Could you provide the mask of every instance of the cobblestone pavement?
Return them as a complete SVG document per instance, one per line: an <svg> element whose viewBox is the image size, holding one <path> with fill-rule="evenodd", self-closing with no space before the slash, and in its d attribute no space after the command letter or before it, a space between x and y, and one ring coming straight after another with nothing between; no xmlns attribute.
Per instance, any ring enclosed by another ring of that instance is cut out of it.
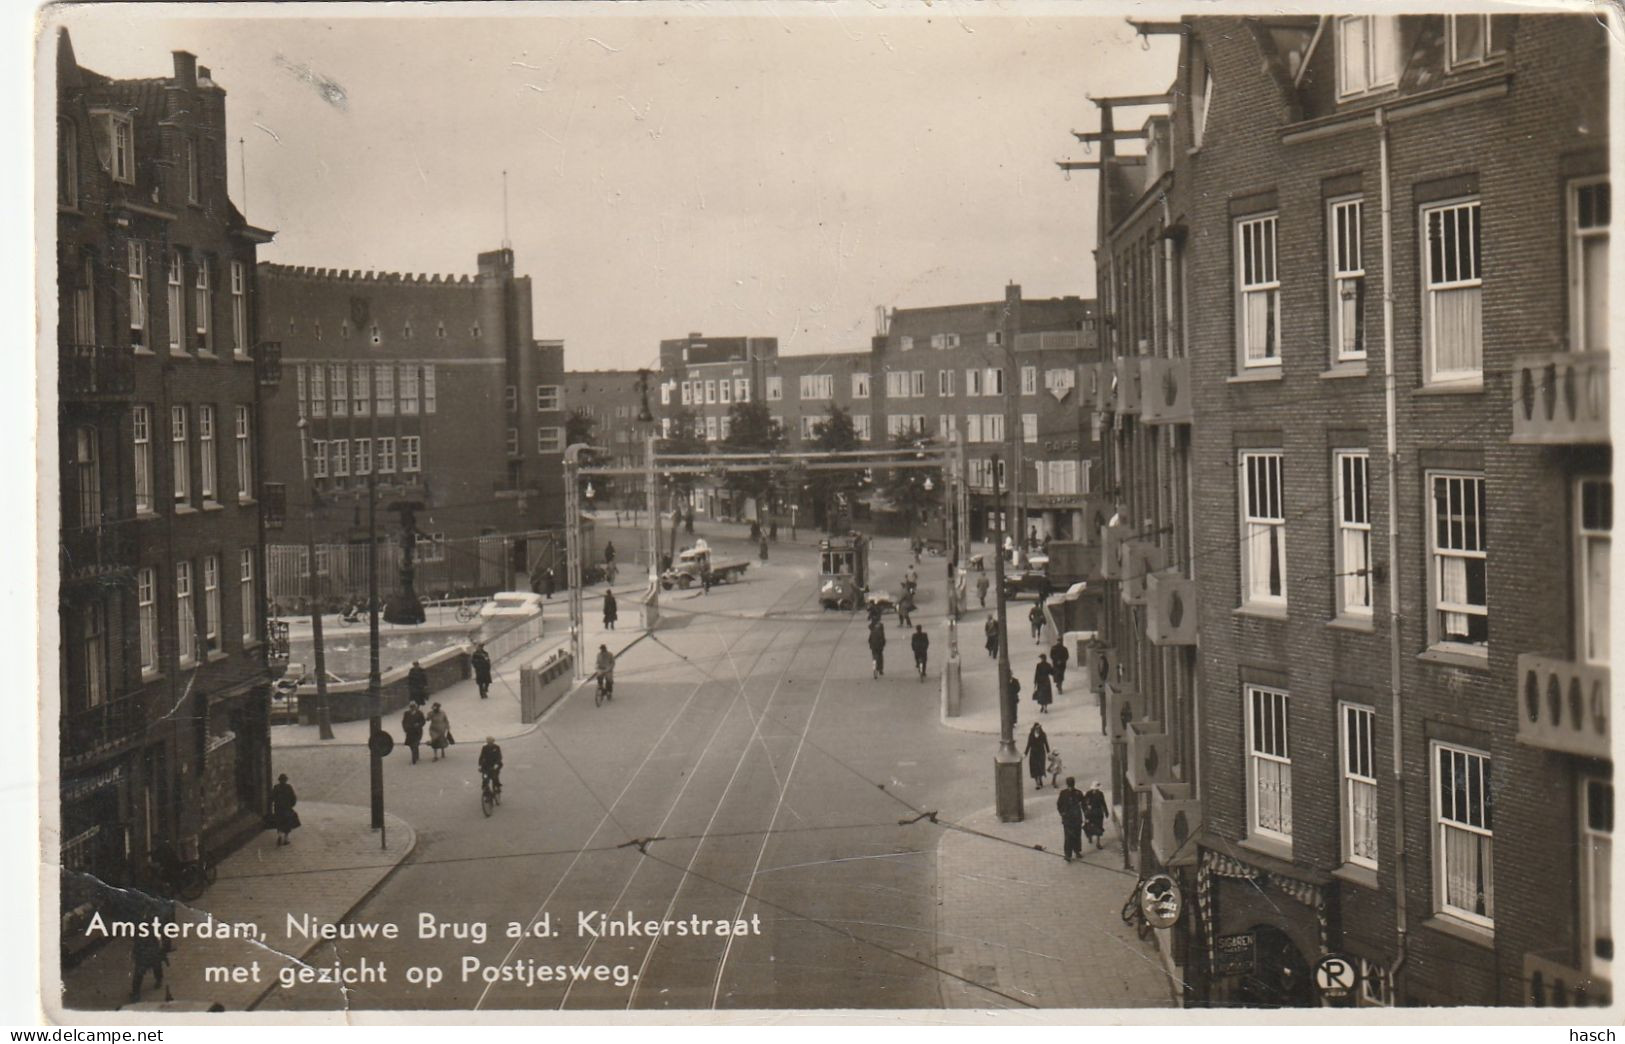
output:
<svg viewBox="0 0 1625 1044"><path fill-rule="evenodd" d="M217 882L193 905L178 904L177 922L253 923L263 933L259 941L244 939L176 939L164 977L164 987L155 989L148 978L142 1001L218 1002L229 1011L249 1009L276 981L279 969L296 967L320 940L288 937L287 916L291 910L323 922L339 922L376 890L415 847L417 838L413 827L395 815L386 816L388 849L380 849L380 835L370 829L367 808L302 800L298 807L302 823L287 846L276 846L274 832L264 831L220 863ZM112 1010L128 1003L131 981L131 943L114 938L65 975L61 1003L65 1009ZM220 966L251 968L258 961L259 981L205 982L205 969Z"/></svg>

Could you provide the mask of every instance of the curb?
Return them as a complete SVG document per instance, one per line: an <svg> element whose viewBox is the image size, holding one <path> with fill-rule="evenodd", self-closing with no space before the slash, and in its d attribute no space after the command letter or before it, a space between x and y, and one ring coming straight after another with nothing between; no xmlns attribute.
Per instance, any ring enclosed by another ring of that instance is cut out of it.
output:
<svg viewBox="0 0 1625 1044"><path fill-rule="evenodd" d="M344 923L362 905L373 897L414 853L418 840L418 833L413 825L403 818L396 816L397 820L410 831L410 840L405 850L394 864L346 908L334 923ZM255 1011L260 1003L278 986L272 981L241 1010L246 1012ZM322 944L323 940L315 940L307 947L291 955L294 961L301 964L307 956ZM345 806L359 809L363 806Z"/></svg>

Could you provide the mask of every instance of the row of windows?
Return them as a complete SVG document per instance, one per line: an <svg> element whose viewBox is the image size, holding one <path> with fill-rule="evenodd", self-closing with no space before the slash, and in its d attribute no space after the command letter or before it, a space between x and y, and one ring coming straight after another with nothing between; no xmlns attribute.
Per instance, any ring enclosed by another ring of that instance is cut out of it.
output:
<svg viewBox="0 0 1625 1044"><path fill-rule="evenodd" d="M1401 38L1399 16L1342 16L1337 19L1337 80L1339 97L1345 99L1367 96L1397 87L1400 71ZM1505 46L1495 20L1488 14L1448 15L1446 22L1448 65L1451 69L1479 66L1501 54Z"/></svg>
<svg viewBox="0 0 1625 1044"><path fill-rule="evenodd" d="M217 410L213 404L171 405L168 414L168 440L170 447L172 498L176 506L191 506L196 499L209 506L222 499L218 443L223 435L217 429ZM138 404L131 408L131 432L134 455L135 508L140 515L157 511L156 473L153 455L155 410L148 404ZM238 501L251 501L254 495L253 458L253 414L250 405L236 405L231 408L233 453ZM81 464L81 490L85 489L84 464ZM192 465L195 456L198 465L195 474Z"/></svg>
<svg viewBox="0 0 1625 1044"><path fill-rule="evenodd" d="M1483 279L1481 203L1475 198L1420 207L1423 375L1425 383L1480 382L1483 376L1482 311ZM1238 220L1235 225L1236 356L1243 372L1281 364L1283 308L1277 254L1279 214L1262 214ZM1575 351L1607 350L1607 255L1612 206L1609 182L1594 178L1571 182L1568 194L1568 250L1570 269L1570 348ZM1332 363L1359 363L1367 356L1369 301L1363 252L1364 199L1353 196L1329 201L1326 218L1328 328Z"/></svg>
<svg viewBox="0 0 1625 1044"><path fill-rule="evenodd" d="M221 601L225 582L220 555L207 555L197 561L185 560L176 563L172 589L173 619L179 663L182 668L195 665L201 658L224 652ZM137 571L138 653L142 676L155 675L160 668L160 637L164 624L160 617L157 569L145 566ZM254 548L241 548L236 559L237 591L242 642L246 645L258 640L257 617L259 604ZM97 673L106 662L105 653L86 660L99 666L90 673Z"/></svg>
<svg viewBox="0 0 1625 1044"><path fill-rule="evenodd" d="M560 427L538 427L536 431L536 452L541 454L560 453L564 450L565 430ZM518 428L508 427L505 434L506 453L511 457L520 456L520 434Z"/></svg>
<svg viewBox="0 0 1625 1044"><path fill-rule="evenodd" d="M129 343L137 350L154 351L159 337L165 337L171 354L213 355L216 350L215 307L218 261L208 254L196 253L189 263L182 249L172 249L159 258L153 258L146 243L130 239L126 244L124 277L127 285ZM97 263L85 254L67 282L72 286L70 315L71 335L76 344L97 344ZM230 348L234 356L247 359L249 347L248 284L245 262L232 260L225 266L230 306L229 326ZM155 262L160 265L165 287L165 325L162 331L155 328L149 294L155 291L151 266ZM187 323L189 297L191 320Z"/></svg>
<svg viewBox="0 0 1625 1044"><path fill-rule="evenodd" d="M735 402L745 403L751 401L751 383L749 378L696 379L677 383L681 405L728 404ZM671 401L671 385L662 385L662 403L669 405Z"/></svg>
<svg viewBox="0 0 1625 1044"><path fill-rule="evenodd" d="M929 335L926 342L933 349L942 350L958 348L962 346L961 334L956 333L940 333ZM989 331L984 334L986 344L990 346L1001 346L1003 342L1003 334L999 331ZM916 343L912 335L901 335L898 340L899 350L906 351L913 350Z"/></svg>
<svg viewBox="0 0 1625 1044"><path fill-rule="evenodd" d="M1425 475L1428 500L1428 637L1430 644L1467 648L1486 648L1489 639L1488 584L1488 517L1484 477L1479 474L1437 471ZM1239 457L1241 600L1244 605L1285 607L1287 600L1287 513L1284 504L1284 455L1275 451L1246 451ZM1334 591L1337 616L1369 619L1372 612L1369 456L1364 450L1338 450L1333 453ZM1588 478L1578 484L1576 505L1582 625L1577 643L1588 662L1607 661L1607 583L1612 507L1611 482Z"/></svg>
<svg viewBox="0 0 1625 1044"><path fill-rule="evenodd" d="M378 416L433 414L437 412L437 384L434 364L352 363L299 363L295 368L298 417L369 416L375 411Z"/></svg>
<svg viewBox="0 0 1625 1044"><path fill-rule="evenodd" d="M132 116L125 112L100 111L93 114L92 133L106 146L107 158L105 168L115 181L133 185L135 181L135 142ZM80 201L80 156L77 124L71 118L59 117L57 122L58 136L58 202L64 206L77 207ZM181 141L185 198L189 204L200 204L202 200L203 168L205 153L196 137L188 136Z"/></svg>
<svg viewBox="0 0 1625 1044"><path fill-rule="evenodd" d="M377 322L372 322L367 325L366 332L368 340L373 347L382 345L384 338L383 327ZM323 340L323 328L320 319L312 319L310 331L312 339L319 342ZM298 319L290 315L287 325L287 336L291 341L298 336ZM339 329L340 337L344 340L350 339L353 329L348 319L340 320ZM408 318L401 328L401 338L409 340L415 337L415 328ZM436 322L434 333L437 340L447 339L446 323L442 320ZM482 333L480 324L476 320L469 328L469 336L474 339L480 339Z"/></svg>
<svg viewBox="0 0 1625 1044"><path fill-rule="evenodd" d="M1430 796L1432 828L1434 907L1439 912L1482 927L1494 927L1494 785L1491 756L1487 752L1436 740L1430 744ZM1249 834L1290 845L1293 838L1293 756L1290 741L1292 716L1291 695L1280 689L1250 685L1245 688L1246 778ZM1373 869L1379 867L1379 821L1374 708L1341 701L1337 706L1339 807L1342 858L1349 863ZM1611 959L1608 879L1613 818L1611 782L1587 778L1581 788L1580 846L1581 876L1587 914L1588 949L1600 960Z"/></svg>
<svg viewBox="0 0 1625 1044"><path fill-rule="evenodd" d="M362 476L374 474L419 473L422 469L421 436L400 436L345 439L310 440L311 477L318 479Z"/></svg>

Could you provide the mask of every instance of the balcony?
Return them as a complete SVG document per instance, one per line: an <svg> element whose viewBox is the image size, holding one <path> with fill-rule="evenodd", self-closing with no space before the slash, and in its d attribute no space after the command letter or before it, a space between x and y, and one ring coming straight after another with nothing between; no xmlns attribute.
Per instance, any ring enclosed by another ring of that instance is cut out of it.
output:
<svg viewBox="0 0 1625 1044"><path fill-rule="evenodd" d="M129 696L103 703L88 710L63 715L60 720L60 743L61 759L64 764L81 764L124 747L137 740L144 734L146 726L143 701L138 697Z"/></svg>
<svg viewBox="0 0 1625 1044"><path fill-rule="evenodd" d="M1102 362L1088 365L1084 369L1086 386L1083 401L1091 401L1095 412L1099 414L1110 414L1116 410L1116 373L1115 364L1111 362Z"/></svg>
<svg viewBox="0 0 1625 1044"><path fill-rule="evenodd" d="M83 401L104 401L131 398L134 394L134 355L130 347L98 345L61 345L59 353L59 393L64 400Z"/></svg>
<svg viewBox="0 0 1625 1044"><path fill-rule="evenodd" d="M1510 441L1516 444L1537 445L1607 444L1609 440L1609 353L1603 352L1520 355L1515 360L1513 391L1513 429Z"/></svg>
<svg viewBox="0 0 1625 1044"><path fill-rule="evenodd" d="M1138 357L1119 357L1115 363L1117 412L1124 414L1140 414L1142 405L1142 378L1141 365L1144 360Z"/></svg>
<svg viewBox="0 0 1625 1044"><path fill-rule="evenodd" d="M1117 664L1115 649L1099 641L1091 641L1085 651L1085 666L1088 672L1090 692L1098 698L1107 686L1114 681Z"/></svg>
<svg viewBox="0 0 1625 1044"><path fill-rule="evenodd" d="M1110 739L1116 740L1126 740L1131 723L1135 722L1143 716L1139 713L1140 695L1137 686L1125 684L1110 684L1107 689L1105 701Z"/></svg>
<svg viewBox="0 0 1625 1044"><path fill-rule="evenodd" d="M96 578L126 572L134 567L137 552L133 519L90 526L61 529L61 574L64 581Z"/></svg>
<svg viewBox="0 0 1625 1044"><path fill-rule="evenodd" d="M1141 411L1144 422L1151 425L1172 424L1189 424L1192 420L1192 397L1189 359L1147 358L1142 361L1142 396Z"/></svg>
<svg viewBox="0 0 1625 1044"><path fill-rule="evenodd" d="M1604 1007L1611 1004L1611 985L1607 979L1591 975L1535 953L1525 953L1523 971L1526 1005L1534 1007Z"/></svg>
<svg viewBox="0 0 1625 1044"><path fill-rule="evenodd" d="M254 364L257 382L264 387L275 387L280 385L282 369L282 344L278 341L262 341L256 347Z"/></svg>
<svg viewBox="0 0 1625 1044"><path fill-rule="evenodd" d="M1192 786L1188 783L1161 783L1151 787L1152 850L1162 867L1193 865L1196 858L1194 846L1187 847L1187 843L1200 829L1203 821L1201 800L1192 795Z"/></svg>
<svg viewBox="0 0 1625 1044"><path fill-rule="evenodd" d="M1120 547L1119 577L1121 581L1121 600L1128 605L1146 605L1147 583L1149 576L1167 565L1167 555L1164 550L1148 540L1132 539L1123 542Z"/></svg>
<svg viewBox="0 0 1625 1044"><path fill-rule="evenodd" d="M1146 632L1148 640L1155 646L1193 645L1196 641L1197 629L1196 589L1193 581L1173 570L1162 570L1151 574L1146 580L1145 603L1147 607Z"/></svg>
<svg viewBox="0 0 1625 1044"><path fill-rule="evenodd" d="M1518 657L1517 666L1519 683L1519 742L1532 747L1580 756L1607 758L1611 756L1610 689L1609 669L1524 653Z"/></svg>
<svg viewBox="0 0 1625 1044"><path fill-rule="evenodd" d="M1122 548L1134 535L1127 526L1120 525L1103 525L1100 531L1101 565L1100 569L1101 579L1114 580L1122 578Z"/></svg>
<svg viewBox="0 0 1625 1044"><path fill-rule="evenodd" d="M1129 723L1126 728L1126 742L1125 765L1128 783L1133 789L1142 791L1149 790L1157 784L1173 782L1171 739L1161 722L1138 720Z"/></svg>

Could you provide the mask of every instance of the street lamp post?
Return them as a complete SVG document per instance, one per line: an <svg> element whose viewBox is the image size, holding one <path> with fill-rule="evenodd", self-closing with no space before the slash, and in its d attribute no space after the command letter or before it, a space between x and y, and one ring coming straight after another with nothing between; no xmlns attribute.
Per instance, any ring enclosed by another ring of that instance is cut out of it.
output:
<svg viewBox="0 0 1625 1044"><path fill-rule="evenodd" d="M996 614L998 637L998 699L1000 727L1000 740L994 763L996 807L998 818L1003 822L1017 822L1024 820L1023 795L1019 756L1014 745L1014 708L1009 697L1011 678L1009 651L1003 546L1005 531L1009 521L1002 510L995 512L998 523L994 535ZM993 503L999 504L999 475L1002 461L996 453L992 458Z"/></svg>
<svg viewBox="0 0 1625 1044"><path fill-rule="evenodd" d="M368 503L368 538L369 671L368 680L369 733L369 776L371 803L371 827L381 831L385 829L381 710L380 627L379 614L377 534L376 508L377 502L376 473L370 468L367 483ZM382 840L387 847L387 834Z"/></svg>
<svg viewBox="0 0 1625 1044"><path fill-rule="evenodd" d="M312 635L317 691L319 740L331 740L335 738L332 728L326 678L321 601L319 595L319 572L316 561L314 508L316 497L316 487L307 456L308 422L304 417L297 421L300 438L302 472L307 484L306 522L307 526L307 561L309 565Z"/></svg>

